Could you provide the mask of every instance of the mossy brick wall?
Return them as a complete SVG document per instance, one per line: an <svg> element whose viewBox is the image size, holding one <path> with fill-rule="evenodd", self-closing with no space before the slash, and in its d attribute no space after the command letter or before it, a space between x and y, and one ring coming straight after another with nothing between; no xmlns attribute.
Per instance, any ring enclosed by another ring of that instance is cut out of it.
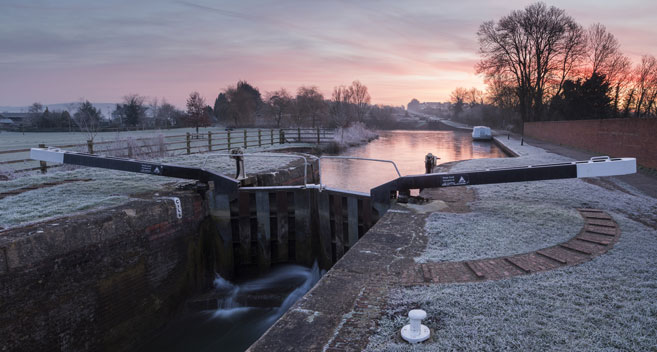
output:
<svg viewBox="0 0 657 352"><path fill-rule="evenodd" d="M133 348L143 337L164 324L178 308L188 293L210 284L214 274L213 256L206 253L213 236L202 198L194 192L178 192L167 195L181 198L183 218L177 219L174 201L153 196L149 199L135 200L125 205L7 230L0 232L0 334L2 338L0 350L62 351L103 350L117 351Z"/></svg>
<svg viewBox="0 0 657 352"><path fill-rule="evenodd" d="M657 118L626 118L621 119L587 120L534 122L525 123L525 135L549 142L573 147L593 152L602 155L606 155L614 157L636 157L638 163L648 168L657 169Z"/></svg>

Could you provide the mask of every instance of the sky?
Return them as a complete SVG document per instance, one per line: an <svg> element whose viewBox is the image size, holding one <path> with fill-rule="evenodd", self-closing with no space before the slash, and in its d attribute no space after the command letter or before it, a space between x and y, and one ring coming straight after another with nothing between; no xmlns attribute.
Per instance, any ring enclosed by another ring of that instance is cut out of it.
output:
<svg viewBox="0 0 657 352"><path fill-rule="evenodd" d="M374 104L405 105L413 98L423 101L447 101L452 90L458 86L484 88L482 77L475 74L474 66L479 59L476 32L482 22L497 19L532 3L518 0L494 1L453 0L447 1L352 1L264 0L260 1L162 0L60 0L56 1L0 0L0 106L24 106L37 101L46 104L73 102L87 99L93 102L118 102L127 94L135 93L149 97L163 98L181 108L192 91L198 91L211 106L218 93L240 80L246 80L263 93L284 88L293 93L300 86L316 86L328 98L334 87L358 80L367 86ZM619 39L622 51L636 63L643 54L657 55L657 1L558 0L545 2L563 9L584 27L600 22Z"/></svg>

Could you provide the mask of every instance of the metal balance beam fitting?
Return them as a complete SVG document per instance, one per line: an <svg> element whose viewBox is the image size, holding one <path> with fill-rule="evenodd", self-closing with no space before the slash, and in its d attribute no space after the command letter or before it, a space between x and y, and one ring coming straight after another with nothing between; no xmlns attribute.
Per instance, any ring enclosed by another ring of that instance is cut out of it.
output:
<svg viewBox="0 0 657 352"><path fill-rule="evenodd" d="M395 198L397 191L407 191L415 189L488 184L518 182L546 180L624 175L636 173L636 158L610 158L605 156L592 158L588 160L554 164L532 165L520 167L493 169L487 169L479 171L456 173L437 173L403 176L374 188L370 192L373 205L381 216L390 206L391 199Z"/></svg>
<svg viewBox="0 0 657 352"><path fill-rule="evenodd" d="M206 169L201 168L148 162L124 158L101 156L83 153L72 152L54 148L31 148L30 158L37 160L67 164L101 168L161 176L195 180L208 185L208 190L204 193L209 205L210 213L216 229L219 234L218 245L221 254L218 259L220 262L219 266L222 275L229 278L234 271L234 263L232 253L232 239L230 235L230 202L238 197L239 181Z"/></svg>
<svg viewBox="0 0 657 352"><path fill-rule="evenodd" d="M321 166L320 168L320 184L308 184L304 174L304 185L291 187L241 187L238 180L201 168L147 162L131 159L112 157L105 157L56 149L32 148L31 158L37 160L110 169L195 180L208 184L209 189L205 194L215 226L219 234L219 245L221 252L219 256L221 275L229 278L234 270L233 238L231 227L231 202L236 200L240 192L252 191L261 194L256 196L256 202L261 205L264 238L268 240L269 198L268 192L297 192L304 201L300 203L299 214L303 213L309 224L314 222L310 220L311 209L316 209L320 231L329 231L331 218L330 211L334 208L338 221L342 221L342 198L347 197L348 214L363 213L359 216L349 216L349 248L358 237L358 217L362 218L367 225L384 215L399 192L407 193L412 189L417 189L545 180L622 175L636 173L636 158L624 158L595 157L584 161L505 168L456 173L436 173L402 176L393 161L351 157L321 157L335 159L352 159L392 163L400 177L369 190L370 195L327 188L321 184ZM326 258L330 258L331 233L320 233ZM343 238L342 227L337 225L338 233L335 238ZM329 193L337 200L331 205L329 201ZM273 157L291 157L288 155L269 155ZM303 159L307 168L308 162L304 156L297 156ZM205 157L211 157L220 154L212 154ZM358 210L360 202L363 209ZM340 257L342 250L335 256Z"/></svg>

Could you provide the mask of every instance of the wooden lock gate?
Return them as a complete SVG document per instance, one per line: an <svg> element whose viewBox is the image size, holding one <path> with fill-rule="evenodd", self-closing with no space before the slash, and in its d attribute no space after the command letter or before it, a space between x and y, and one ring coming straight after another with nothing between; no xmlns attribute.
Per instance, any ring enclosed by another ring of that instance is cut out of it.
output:
<svg viewBox="0 0 657 352"><path fill-rule="evenodd" d="M316 259L321 269L328 269L365 234L377 219L368 194L321 187L303 186L246 187L239 189L237 198L231 201L226 196L214 194L212 202L212 216L217 226L220 235L222 266L227 272L247 266L257 266L259 272L267 271L272 264L290 262L310 266Z"/></svg>

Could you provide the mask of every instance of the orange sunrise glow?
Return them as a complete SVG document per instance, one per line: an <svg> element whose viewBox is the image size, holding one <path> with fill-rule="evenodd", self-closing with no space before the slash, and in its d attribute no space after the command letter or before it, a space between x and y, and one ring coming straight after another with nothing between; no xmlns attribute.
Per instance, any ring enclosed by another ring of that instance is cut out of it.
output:
<svg viewBox="0 0 657 352"><path fill-rule="evenodd" d="M359 80L368 86L374 104L404 105L414 97L421 101L447 101L451 91L458 86L485 89L483 78L475 73L474 65L480 60L476 32L482 22L497 18L526 5L524 1L507 1L502 4L492 1L330 2L278 1L250 2L183 1L173 2L149 1L136 3L128 1L89 2L72 0L55 2L4 1L0 13L0 48L2 52L0 67L0 106L28 105L35 101L54 103L78 101L82 98L100 102L115 102L130 93L163 98L181 107L190 91L199 91L206 99L213 100L220 91L240 80L246 80L264 92L284 88L293 92L300 86L317 86L326 97L335 86ZM554 1L547 4L563 8L584 26L600 21L618 38L622 49L635 63L657 47L657 31L652 22L657 5L653 2Z"/></svg>

